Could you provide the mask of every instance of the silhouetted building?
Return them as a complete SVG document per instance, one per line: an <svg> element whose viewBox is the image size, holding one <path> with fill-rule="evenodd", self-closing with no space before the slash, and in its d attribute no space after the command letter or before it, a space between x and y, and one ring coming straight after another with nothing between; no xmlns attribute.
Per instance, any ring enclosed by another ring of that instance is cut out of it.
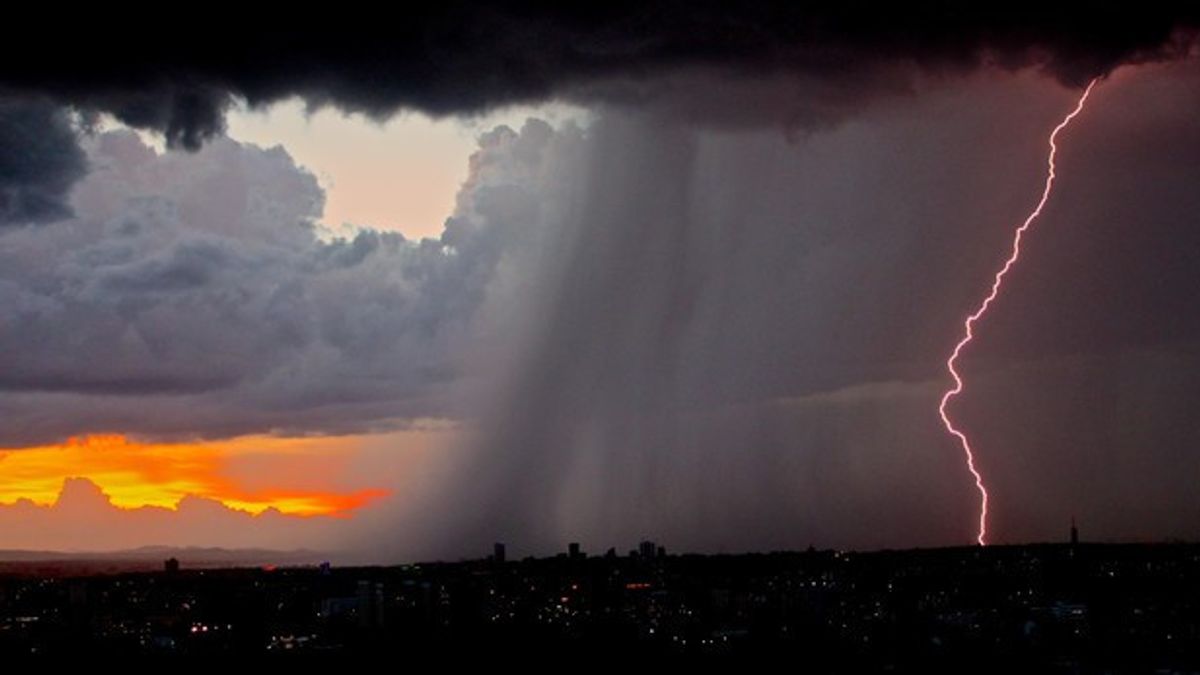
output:
<svg viewBox="0 0 1200 675"><path fill-rule="evenodd" d="M582 555L580 544L576 542L573 542L568 544L568 554L571 559L577 559L583 556Z"/></svg>
<svg viewBox="0 0 1200 675"><path fill-rule="evenodd" d="M641 558L649 560L654 558L657 550L654 542L646 540L648 541L642 541L639 545L639 555Z"/></svg>
<svg viewBox="0 0 1200 675"><path fill-rule="evenodd" d="M494 544L493 560L498 563L504 563L506 560L506 547L504 543L498 542Z"/></svg>
<svg viewBox="0 0 1200 675"><path fill-rule="evenodd" d="M383 626L384 620L384 591L382 582L374 582L367 580L359 580L357 587L357 613L360 626L370 628Z"/></svg>
<svg viewBox="0 0 1200 675"><path fill-rule="evenodd" d="M1075 519L1073 516L1071 521L1070 536L1070 543L1072 547L1078 546L1078 531L1076 525Z"/></svg>
<svg viewBox="0 0 1200 675"><path fill-rule="evenodd" d="M180 566L179 560L173 557L164 561L164 571L168 574L175 574L179 572Z"/></svg>
<svg viewBox="0 0 1200 675"><path fill-rule="evenodd" d="M552 559L524 559L520 565L482 570L479 561L359 568L295 568L267 575L258 567L164 576L161 571L111 574L107 563L90 576L74 576L81 568L47 568L38 560L29 575L0 575L0 659L11 654L158 656L308 651L325 655L445 658L448 648L463 653L494 653L498 646L569 659L589 650L683 667L707 658L800 654L811 672L964 672L965 661L1003 664L1003 672L1195 672L1200 646L1199 544L1099 545L1065 551L1058 545L971 547L852 553L831 550L707 556L696 554L666 556L655 547L653 559L615 557L605 561L568 560L566 548Z"/></svg>

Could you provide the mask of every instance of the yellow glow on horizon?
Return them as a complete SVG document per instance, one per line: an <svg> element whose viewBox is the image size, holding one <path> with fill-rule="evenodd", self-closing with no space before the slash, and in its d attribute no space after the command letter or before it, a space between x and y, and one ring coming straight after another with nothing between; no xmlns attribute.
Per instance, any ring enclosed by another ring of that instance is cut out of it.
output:
<svg viewBox="0 0 1200 675"><path fill-rule="evenodd" d="M230 508L257 514L273 508L291 516L349 516L353 510L389 493L385 489L367 488L347 491L336 489L329 476L353 453L358 440L354 437L322 438L282 438L262 436L247 436L227 440L184 443L137 442L119 434L98 434L72 438L63 444L0 450L0 504L26 499L43 506L57 502L64 480L74 477L86 478L96 484L120 508L151 506L174 509L188 495L215 500ZM233 465L240 457L269 462L272 469L264 485L251 488L236 479Z"/></svg>

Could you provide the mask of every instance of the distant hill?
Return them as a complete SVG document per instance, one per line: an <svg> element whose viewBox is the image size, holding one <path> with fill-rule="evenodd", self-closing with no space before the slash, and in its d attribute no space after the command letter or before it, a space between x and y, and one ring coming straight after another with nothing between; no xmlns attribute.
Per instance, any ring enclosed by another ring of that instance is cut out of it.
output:
<svg viewBox="0 0 1200 675"><path fill-rule="evenodd" d="M72 576L80 574L113 573L161 569L165 560L175 557L183 569L235 567L282 566L316 564L326 559L326 554L309 550L230 549L215 547L144 546L132 549L105 551L0 550L0 574L16 574L63 575Z"/></svg>

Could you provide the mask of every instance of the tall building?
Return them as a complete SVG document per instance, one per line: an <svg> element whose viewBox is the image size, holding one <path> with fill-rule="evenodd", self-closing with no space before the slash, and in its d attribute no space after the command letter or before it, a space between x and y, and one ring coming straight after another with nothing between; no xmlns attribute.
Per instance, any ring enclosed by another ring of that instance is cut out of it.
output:
<svg viewBox="0 0 1200 675"><path fill-rule="evenodd" d="M356 610L360 626L366 628L375 628L384 626L384 610L385 598L383 582L373 582L369 580L360 580L357 584L357 602Z"/></svg>
<svg viewBox="0 0 1200 675"><path fill-rule="evenodd" d="M504 543L498 542L494 544L494 549L493 558L496 563L504 563L506 560L506 547Z"/></svg>
<svg viewBox="0 0 1200 675"><path fill-rule="evenodd" d="M1070 537L1070 543L1072 547L1078 546L1078 531L1076 525L1076 521L1073 515L1071 520Z"/></svg>
<svg viewBox="0 0 1200 675"><path fill-rule="evenodd" d="M657 548L654 542L646 540L648 541L642 541L639 545L639 557L647 560L654 559L657 551Z"/></svg>
<svg viewBox="0 0 1200 675"><path fill-rule="evenodd" d="M571 542L568 546L568 554L571 559L576 559L582 556L580 544L577 542Z"/></svg>

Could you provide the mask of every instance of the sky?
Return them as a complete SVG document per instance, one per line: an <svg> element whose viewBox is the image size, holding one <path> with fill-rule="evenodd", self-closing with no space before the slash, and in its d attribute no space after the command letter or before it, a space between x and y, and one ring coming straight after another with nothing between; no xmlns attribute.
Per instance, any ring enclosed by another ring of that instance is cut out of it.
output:
<svg viewBox="0 0 1200 675"><path fill-rule="evenodd" d="M352 233L357 226L398 231L411 238L439 237L446 217L451 214L460 185L467 177L467 159L476 148L476 136L502 124L517 127L530 115L555 123L571 119L586 124L587 112L582 108L567 105L507 106L471 117L434 119L419 113L401 114L387 120L373 120L358 114L347 114L332 108L308 111L303 100L292 99L256 111L242 105L228 113L226 135L235 140L264 147L283 146L296 163L314 173L325 194L325 206L318 221L333 233ZM161 144L160 137L149 135L150 142Z"/></svg>
<svg viewBox="0 0 1200 675"><path fill-rule="evenodd" d="M993 544L1063 539L1074 516L1085 539L1151 541L1200 537L1200 504L1194 497L1200 333L1194 302L1200 150L1200 72L1193 16L1148 7L1142 15L1096 13L1080 23L1017 9L953 15L927 10L862 23L840 11L753 2L736 9L702 4L680 18L669 4L529 13L465 3L454 12L431 11L395 37L365 31L353 41L313 47L310 25L234 28L223 52L198 50L204 33L110 48L88 63L7 65L0 69L0 549L106 550L154 544L317 549L345 560L384 562L482 556L499 540L515 555L552 553L577 540L594 553L650 538L674 550L707 552L819 547L871 549L973 543L979 499L956 442L941 425L936 404L951 382L944 363L1045 181L1047 138L1093 77L1100 77L1084 111L1060 137L1055 188L1001 294L958 364L967 386L952 413L970 435L991 496L989 527Z"/></svg>

